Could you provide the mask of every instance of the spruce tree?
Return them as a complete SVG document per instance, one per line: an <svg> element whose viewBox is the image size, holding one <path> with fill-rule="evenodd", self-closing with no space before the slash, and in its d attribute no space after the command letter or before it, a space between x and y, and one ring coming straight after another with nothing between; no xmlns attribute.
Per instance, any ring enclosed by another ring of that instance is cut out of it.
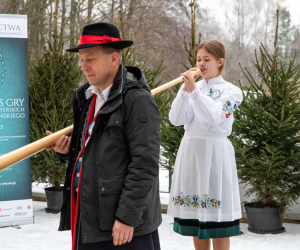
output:
<svg viewBox="0 0 300 250"><path fill-rule="evenodd" d="M261 83L256 82L247 69L241 67L242 71L250 83L250 87L242 87L244 95L244 100L235 114L236 121L233 125L233 131L231 139L235 149L238 175L241 182L249 186L246 195L255 194L262 207L272 204L280 207L284 209L289 206L299 198L300 194L300 107L299 98L300 90L299 86L300 70L300 65L294 65L296 55L287 65L280 60L280 53L277 46L278 38L278 10L273 56L268 52L262 43L259 49L260 58L255 51L256 60L253 63L257 70L258 75L261 79Z"/></svg>
<svg viewBox="0 0 300 250"><path fill-rule="evenodd" d="M161 165L165 168L169 170L170 175L172 175L178 150L182 139L184 134L184 126L174 126L169 120L168 114L172 103L176 96L182 84L179 84L174 86L168 100L169 106L167 114L162 121L163 125L161 129L161 138L162 152ZM199 35L198 42L196 42L196 26L195 22L196 16L196 11L195 0L191 0L189 5L191 9L191 41L189 44L186 42L186 38L184 35L184 47L186 51L188 56L188 60L190 64L190 67L182 63L185 69L187 70L196 66L197 61L195 53L196 47L200 44L201 40L201 32Z"/></svg>
<svg viewBox="0 0 300 250"><path fill-rule="evenodd" d="M59 37L55 32L51 43L49 42L42 58L38 59L37 64L29 64L29 76L30 126L30 135L31 143L44 137L46 130L55 132L73 124L73 116L71 104L71 96L74 90L79 87L82 77L82 72L78 63L78 58L76 54L63 51L62 32ZM67 165L60 162L57 158L53 149L49 152L45 150L33 156L31 160L32 164L32 181L47 182L51 183L55 187L55 191L61 191L60 185L64 180Z"/></svg>

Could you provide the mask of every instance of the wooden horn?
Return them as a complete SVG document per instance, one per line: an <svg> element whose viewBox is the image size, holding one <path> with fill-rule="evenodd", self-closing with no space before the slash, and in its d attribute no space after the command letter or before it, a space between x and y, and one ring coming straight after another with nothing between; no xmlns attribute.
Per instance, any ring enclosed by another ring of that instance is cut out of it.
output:
<svg viewBox="0 0 300 250"><path fill-rule="evenodd" d="M55 144L58 139L63 135L69 136L73 130L73 125L70 126L50 135L43 138L27 145L11 152L4 155L0 157L0 171L1 171L39 152L50 146ZM158 87L151 91L151 94L154 95L179 83L183 81L183 77L179 77L159 87ZM195 71L191 71L194 76L200 74L200 69L196 69Z"/></svg>
<svg viewBox="0 0 300 250"><path fill-rule="evenodd" d="M167 83L156 88L151 91L151 94L154 95L158 93L175 85L183 81L183 77L181 77L183 76L179 77ZM195 71L191 71L191 73L195 76L200 74L201 72L201 71L198 67Z"/></svg>

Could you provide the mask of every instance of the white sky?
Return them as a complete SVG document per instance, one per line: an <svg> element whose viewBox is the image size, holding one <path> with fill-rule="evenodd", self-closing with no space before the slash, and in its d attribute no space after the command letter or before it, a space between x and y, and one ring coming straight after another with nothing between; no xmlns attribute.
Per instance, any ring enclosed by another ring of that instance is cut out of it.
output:
<svg viewBox="0 0 300 250"><path fill-rule="evenodd" d="M287 6L288 7L287 10L289 10L291 16L291 20L293 24L299 28L300 24L300 0L286 0L283 6Z"/></svg>
<svg viewBox="0 0 300 250"><path fill-rule="evenodd" d="M222 9L222 8L226 7L220 3L224 2L221 0L202 0L200 3L200 8L207 9L212 15L221 20L225 20L224 13ZM299 30L300 26L300 0L278 0L284 3L281 5L288 8L287 9L290 13L291 17L291 21L293 25L295 25ZM236 0L229 0L228 3L232 2L232 3ZM264 1L266 0L261 0Z"/></svg>

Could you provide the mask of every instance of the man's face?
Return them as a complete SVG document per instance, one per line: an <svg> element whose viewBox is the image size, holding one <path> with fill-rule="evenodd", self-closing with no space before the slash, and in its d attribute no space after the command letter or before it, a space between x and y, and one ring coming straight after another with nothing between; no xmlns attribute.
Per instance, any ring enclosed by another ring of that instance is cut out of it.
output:
<svg viewBox="0 0 300 250"><path fill-rule="evenodd" d="M82 63L81 68L85 75L90 85L98 87L105 86L107 83L112 73L112 60L112 54L107 54L103 53L101 46L97 46L88 48L80 49L79 50L79 57Z"/></svg>

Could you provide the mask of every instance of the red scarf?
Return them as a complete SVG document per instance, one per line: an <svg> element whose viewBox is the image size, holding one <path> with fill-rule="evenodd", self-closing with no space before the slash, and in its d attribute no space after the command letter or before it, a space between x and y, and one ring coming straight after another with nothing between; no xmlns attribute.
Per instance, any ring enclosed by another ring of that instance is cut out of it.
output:
<svg viewBox="0 0 300 250"><path fill-rule="evenodd" d="M90 137L90 134L88 133L88 129L91 123L95 121L98 114L101 108L99 110L93 120L93 116L95 108L96 100L97 96L95 95L94 94L93 98L89 111L87 123L86 125L84 138L79 156L78 156L74 166L71 183L71 225L72 245L72 249L76 250L75 249L76 231L78 217L79 207L80 187L81 180L82 164L81 162L81 165L79 175L79 180L77 194L77 198L75 195L74 186L75 178L76 166L78 162L80 157L82 157L83 153L84 153L86 140ZM103 103L102 107L105 104Z"/></svg>

